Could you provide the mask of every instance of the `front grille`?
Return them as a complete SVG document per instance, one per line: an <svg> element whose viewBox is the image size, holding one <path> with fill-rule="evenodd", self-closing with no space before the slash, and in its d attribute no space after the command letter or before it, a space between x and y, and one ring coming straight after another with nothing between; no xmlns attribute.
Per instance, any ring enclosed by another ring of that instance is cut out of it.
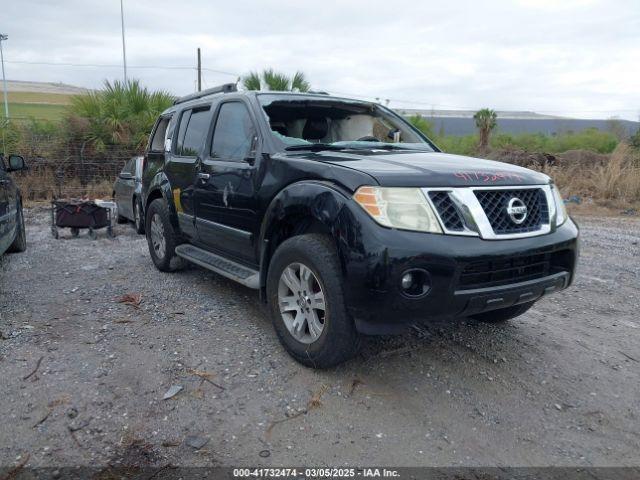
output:
<svg viewBox="0 0 640 480"><path fill-rule="evenodd" d="M510 189L506 190L476 190L475 194L485 213L492 227L495 234L510 234L532 232L539 230L541 225L549 222L549 211L545 194L542 189ZM512 198L517 198L521 200L527 208L527 213L523 222L519 224L512 220L507 211L508 204Z"/></svg>
<svg viewBox="0 0 640 480"><path fill-rule="evenodd" d="M445 228L451 231L464 231L464 225L460 214L459 213L457 208L451 199L449 193L445 191L430 191L429 195Z"/></svg>
<svg viewBox="0 0 640 480"><path fill-rule="evenodd" d="M458 284L461 290L492 287L511 284L544 277L553 273L551 256L550 252L532 255L479 261L468 264L461 273Z"/></svg>

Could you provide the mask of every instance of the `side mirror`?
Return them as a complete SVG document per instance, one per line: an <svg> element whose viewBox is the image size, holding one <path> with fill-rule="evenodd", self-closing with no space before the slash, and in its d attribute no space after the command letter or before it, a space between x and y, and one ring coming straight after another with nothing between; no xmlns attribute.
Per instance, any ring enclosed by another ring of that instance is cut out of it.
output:
<svg viewBox="0 0 640 480"><path fill-rule="evenodd" d="M18 155L10 155L8 161L8 172L15 171L25 170L27 167L23 157Z"/></svg>
<svg viewBox="0 0 640 480"><path fill-rule="evenodd" d="M119 174L119 178L125 180L130 180L134 178L132 174L129 172L122 172Z"/></svg>
<svg viewBox="0 0 640 480"><path fill-rule="evenodd" d="M250 165L254 165L256 158L256 154L258 143L258 137L255 135L251 138L250 149L247 155L244 159L244 161Z"/></svg>

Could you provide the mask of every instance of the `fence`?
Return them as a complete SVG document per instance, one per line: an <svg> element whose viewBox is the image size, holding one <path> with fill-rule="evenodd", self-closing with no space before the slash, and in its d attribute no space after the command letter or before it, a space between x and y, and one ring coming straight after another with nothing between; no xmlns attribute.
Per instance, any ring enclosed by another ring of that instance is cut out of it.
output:
<svg viewBox="0 0 640 480"><path fill-rule="evenodd" d="M17 172L13 175L21 190L23 199L27 201L49 200L53 198L96 198L111 197L113 182L125 164L136 152L120 146L107 146L97 149L92 142L61 134L61 125L34 125L32 119L12 119L10 124L0 125L2 132L2 150L9 154L18 154L24 157L29 169L23 172Z"/></svg>

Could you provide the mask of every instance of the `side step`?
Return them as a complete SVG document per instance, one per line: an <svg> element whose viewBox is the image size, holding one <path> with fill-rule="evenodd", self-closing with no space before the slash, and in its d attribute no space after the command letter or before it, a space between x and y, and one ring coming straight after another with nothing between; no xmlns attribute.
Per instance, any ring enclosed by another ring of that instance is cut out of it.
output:
<svg viewBox="0 0 640 480"><path fill-rule="evenodd" d="M209 270L213 271L219 274L253 289L259 289L259 272L225 258L189 244L183 244L176 247L175 251L178 256Z"/></svg>

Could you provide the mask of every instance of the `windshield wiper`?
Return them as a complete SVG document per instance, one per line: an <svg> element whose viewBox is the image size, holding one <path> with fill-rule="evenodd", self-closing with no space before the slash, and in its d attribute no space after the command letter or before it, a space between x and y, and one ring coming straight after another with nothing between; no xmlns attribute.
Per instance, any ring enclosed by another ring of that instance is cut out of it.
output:
<svg viewBox="0 0 640 480"><path fill-rule="evenodd" d="M294 145L286 147L285 148L286 151L291 151L308 150L312 151L333 150L343 150L351 148L351 147L335 145L331 144L323 143L313 143L307 144Z"/></svg>
<svg viewBox="0 0 640 480"><path fill-rule="evenodd" d="M411 150L416 151L420 149L415 148L399 146L394 144L380 143L381 144L371 145L363 148L375 150Z"/></svg>

